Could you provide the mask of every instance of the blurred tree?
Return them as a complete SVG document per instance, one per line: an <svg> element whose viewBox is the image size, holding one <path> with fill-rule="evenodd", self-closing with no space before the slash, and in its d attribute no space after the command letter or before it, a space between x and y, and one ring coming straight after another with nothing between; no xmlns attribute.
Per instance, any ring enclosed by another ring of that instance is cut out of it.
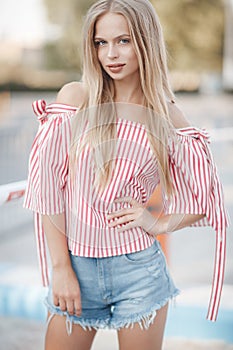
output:
<svg viewBox="0 0 233 350"><path fill-rule="evenodd" d="M46 7L49 21L52 23L60 26L63 34L59 39L52 43L45 44L45 51L47 59L47 68L75 69L80 70L81 62L80 50L81 42L81 34L83 21L83 17L87 10L95 1L91 0L43 0Z"/></svg>
<svg viewBox="0 0 233 350"><path fill-rule="evenodd" d="M191 70L201 71L202 70L217 71L221 70L223 50L224 22L224 5L223 0L175 0L171 1L167 0L153 0L152 2L158 13L162 24L170 58L169 64L172 69Z"/></svg>
<svg viewBox="0 0 233 350"><path fill-rule="evenodd" d="M169 65L171 69L188 70L193 70L198 71L205 70L220 71L222 64L224 20L224 11L223 0L152 0L161 20L169 54ZM43 0L46 6L49 20L54 23L62 27L63 36L55 43L47 45L48 67L68 69L80 69L80 53L81 30L83 21L83 17L87 10L95 1L91 0Z"/></svg>

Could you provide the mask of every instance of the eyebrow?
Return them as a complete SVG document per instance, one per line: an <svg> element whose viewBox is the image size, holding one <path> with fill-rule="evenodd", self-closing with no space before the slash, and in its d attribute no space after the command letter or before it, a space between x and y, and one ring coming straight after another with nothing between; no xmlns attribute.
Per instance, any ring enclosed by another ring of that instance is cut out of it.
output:
<svg viewBox="0 0 233 350"><path fill-rule="evenodd" d="M118 39L122 37L126 37L124 36L130 37L130 35L128 34L122 34L114 38L114 40ZM103 39L104 37L99 36L95 36L94 38L95 40L98 39Z"/></svg>

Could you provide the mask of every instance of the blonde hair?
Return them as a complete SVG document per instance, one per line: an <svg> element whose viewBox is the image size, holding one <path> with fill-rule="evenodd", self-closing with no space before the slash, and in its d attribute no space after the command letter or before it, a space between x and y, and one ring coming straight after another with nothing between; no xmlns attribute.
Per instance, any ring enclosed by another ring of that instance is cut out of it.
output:
<svg viewBox="0 0 233 350"><path fill-rule="evenodd" d="M114 151L115 143L110 140L116 140L116 112L114 102L114 82L103 69L99 62L94 41L96 23L101 16L109 12L123 15L127 21L130 33L138 61L141 87L149 117L145 121L149 140L158 160L161 181L167 193L171 190L168 161L168 139L172 129L169 117L167 101L174 101L174 96L169 84L167 68L167 61L166 52L162 30L158 17L151 3L147 0L101 0L93 4L87 13L83 29L83 81L88 91L88 97L80 108L82 116L74 118L73 135L73 141L74 151L70 153L76 154L77 143L88 120L89 130L83 139L83 145L88 143L95 150L94 157L97 173L97 178L99 183L108 181L114 166Z"/></svg>

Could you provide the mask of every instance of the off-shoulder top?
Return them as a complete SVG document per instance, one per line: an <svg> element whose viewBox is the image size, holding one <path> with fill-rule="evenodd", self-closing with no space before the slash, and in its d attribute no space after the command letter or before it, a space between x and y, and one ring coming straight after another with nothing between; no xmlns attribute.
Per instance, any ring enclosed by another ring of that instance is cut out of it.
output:
<svg viewBox="0 0 233 350"><path fill-rule="evenodd" d="M157 160L150 146L145 126L143 124L120 118L117 119L117 148L114 175L101 193L97 191L94 185L95 169L91 150L85 147L78 158L75 179L71 179L69 168L69 157L71 138L71 121L77 112L77 108L62 104L53 103L47 106L44 100L40 100L33 103L33 109L40 122L39 129L35 137L30 154L28 179L24 202L24 207L33 210L35 214L35 226L39 259L43 283L48 286L48 272L44 231L40 214L51 215L65 213L66 221L66 234L69 250L75 255L91 257L105 257L135 252L146 248L153 244L154 238L138 227L118 233L117 229L108 227L106 216L109 211L118 208L119 202L114 208L114 199L121 197L130 196L142 204L146 203L160 181ZM227 215L224 205L222 188L208 143L209 137L206 131L191 127L177 129L175 135L169 143L168 151L170 172L174 190L172 196L168 198L164 194L164 212L170 214L176 213L183 214L205 214L205 218L194 224L194 226L211 225L216 233L216 244L215 265L210 302L207 316L208 320L216 320L220 301L224 275L226 240Z"/></svg>

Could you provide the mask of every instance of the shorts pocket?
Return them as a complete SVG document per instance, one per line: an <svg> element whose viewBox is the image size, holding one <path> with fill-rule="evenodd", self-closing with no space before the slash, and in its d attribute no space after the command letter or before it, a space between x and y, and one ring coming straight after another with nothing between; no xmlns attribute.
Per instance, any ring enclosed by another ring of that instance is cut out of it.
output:
<svg viewBox="0 0 233 350"><path fill-rule="evenodd" d="M125 258L128 262L137 264L145 264L151 262L159 255L160 255L160 250L157 244L157 242L154 242L153 245L148 248L142 250L137 252L125 254L124 255Z"/></svg>

